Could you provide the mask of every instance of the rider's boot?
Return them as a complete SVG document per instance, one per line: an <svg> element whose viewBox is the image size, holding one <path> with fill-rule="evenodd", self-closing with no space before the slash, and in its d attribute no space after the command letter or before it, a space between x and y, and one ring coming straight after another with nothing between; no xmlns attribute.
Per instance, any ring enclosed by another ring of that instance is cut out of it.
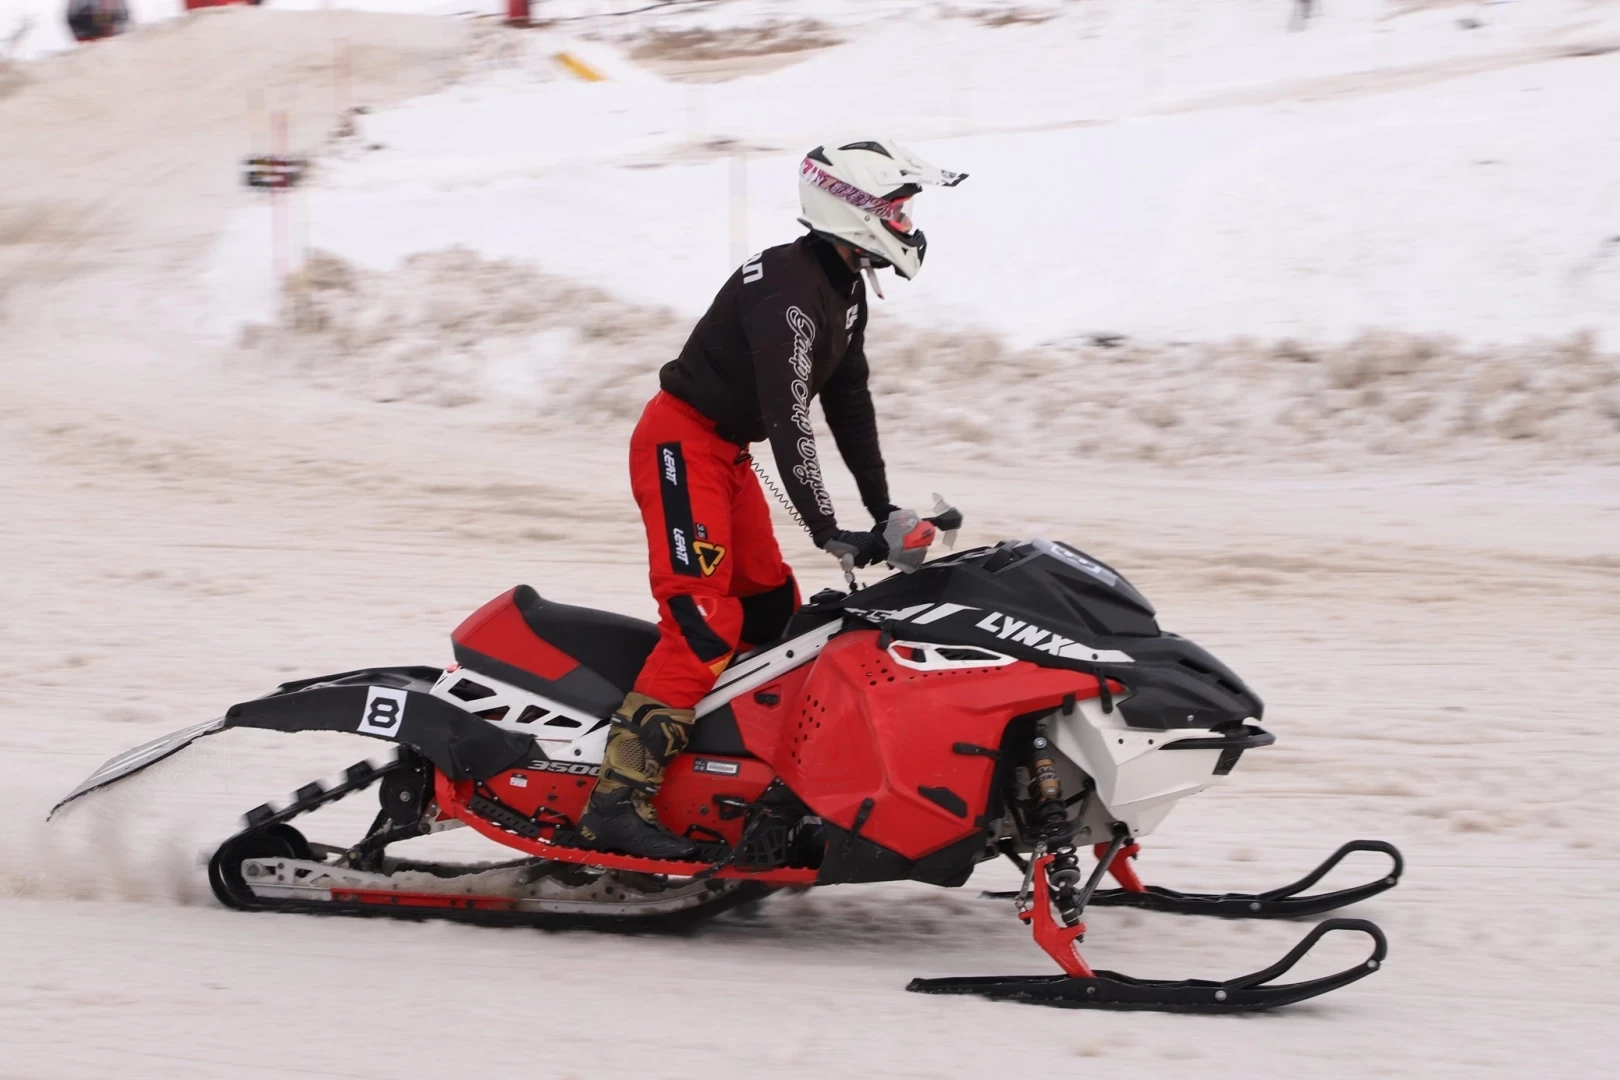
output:
<svg viewBox="0 0 1620 1080"><path fill-rule="evenodd" d="M584 847L657 859L687 859L697 854L697 845L668 831L659 824L651 800L663 781L666 765L687 745L695 715L692 709L674 709L644 695L631 692L614 715L598 781L577 830Z"/></svg>

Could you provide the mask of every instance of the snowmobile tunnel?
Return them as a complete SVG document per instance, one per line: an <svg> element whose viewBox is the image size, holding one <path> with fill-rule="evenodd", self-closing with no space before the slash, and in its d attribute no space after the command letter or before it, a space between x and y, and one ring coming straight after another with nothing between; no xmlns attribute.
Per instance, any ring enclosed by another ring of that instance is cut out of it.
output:
<svg viewBox="0 0 1620 1080"><path fill-rule="evenodd" d="M461 779L489 776L537 755L532 737L499 728L427 693L440 672L436 668L418 667L364 669L283 684L268 695L232 706L223 717L197 724L128 750L107 761L52 808L48 819L72 801L135 774L171 756L200 739L230 728L255 728L292 733L323 730L364 735L411 746L448 775Z"/></svg>

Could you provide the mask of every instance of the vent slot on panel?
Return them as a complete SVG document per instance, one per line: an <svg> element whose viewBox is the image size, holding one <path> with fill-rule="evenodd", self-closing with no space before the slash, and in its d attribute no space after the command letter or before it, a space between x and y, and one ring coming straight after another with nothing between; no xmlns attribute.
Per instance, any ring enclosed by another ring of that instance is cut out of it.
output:
<svg viewBox="0 0 1620 1080"><path fill-rule="evenodd" d="M490 688L463 678L449 690L450 695L464 701L473 701L495 696L497 692Z"/></svg>

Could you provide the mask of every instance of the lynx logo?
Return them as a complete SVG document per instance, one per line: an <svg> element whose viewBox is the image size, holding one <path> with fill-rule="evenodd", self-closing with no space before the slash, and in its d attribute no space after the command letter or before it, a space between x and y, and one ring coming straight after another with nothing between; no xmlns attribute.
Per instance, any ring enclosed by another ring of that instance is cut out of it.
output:
<svg viewBox="0 0 1620 1080"><path fill-rule="evenodd" d="M1010 640L1055 655L1064 655L1064 646L1076 645L1075 641L998 612L993 612L975 624L981 629L997 635L1000 640Z"/></svg>
<svg viewBox="0 0 1620 1080"><path fill-rule="evenodd" d="M528 768L534 771L580 776L597 775L599 771L599 766L577 762L573 763L560 761L545 760L528 762Z"/></svg>
<svg viewBox="0 0 1620 1080"><path fill-rule="evenodd" d="M407 694L403 690L370 686L363 715L358 728L359 733L387 738L396 736L401 726L407 701Z"/></svg>
<svg viewBox="0 0 1620 1080"><path fill-rule="evenodd" d="M858 318L859 310L859 304L849 306L846 316L846 331L850 330L854 325Z"/></svg>
<svg viewBox="0 0 1620 1080"><path fill-rule="evenodd" d="M761 262L764 253L758 253L746 260L742 267L743 281L746 285L762 280L763 275L763 268Z"/></svg>
<svg viewBox="0 0 1620 1080"><path fill-rule="evenodd" d="M679 486L679 481L677 467L673 451L667 446L661 450L664 482L672 486Z"/></svg>
<svg viewBox="0 0 1620 1080"><path fill-rule="evenodd" d="M675 558L684 566L691 566L690 558L687 541L684 531L678 527L672 527L670 531L672 548Z"/></svg>

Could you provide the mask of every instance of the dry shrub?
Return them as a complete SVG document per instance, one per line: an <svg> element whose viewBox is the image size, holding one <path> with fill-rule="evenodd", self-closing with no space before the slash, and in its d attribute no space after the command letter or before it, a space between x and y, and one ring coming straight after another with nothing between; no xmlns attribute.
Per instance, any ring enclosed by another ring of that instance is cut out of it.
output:
<svg viewBox="0 0 1620 1080"><path fill-rule="evenodd" d="M876 307L867 338L877 409L885 425L907 427L912 444L970 447L977 456L1153 459L1167 463L1253 459L1341 462L1368 457L1452 458L1497 454L1520 460L1607 461L1620 452L1620 357L1602 352L1589 335L1491 348L1467 346L1443 337L1372 331L1344 344L1236 339L1223 342L1163 344L1106 338L1018 350L991 332L921 329L893 318ZM678 352L693 322L663 309L638 305L531 266L455 248L415 255L389 273L359 269L331 255L316 254L289 287L287 308L274 326L254 328L243 340L256 365L280 368L337 393L444 406L486 405L502 409L516 422L589 428L628 425L656 386L656 369Z"/></svg>
<svg viewBox="0 0 1620 1080"><path fill-rule="evenodd" d="M826 25L810 18L793 22L713 30L699 28L649 31L631 38L628 43L632 57L639 60L694 61L718 60L769 54L808 51L840 44L842 40Z"/></svg>

